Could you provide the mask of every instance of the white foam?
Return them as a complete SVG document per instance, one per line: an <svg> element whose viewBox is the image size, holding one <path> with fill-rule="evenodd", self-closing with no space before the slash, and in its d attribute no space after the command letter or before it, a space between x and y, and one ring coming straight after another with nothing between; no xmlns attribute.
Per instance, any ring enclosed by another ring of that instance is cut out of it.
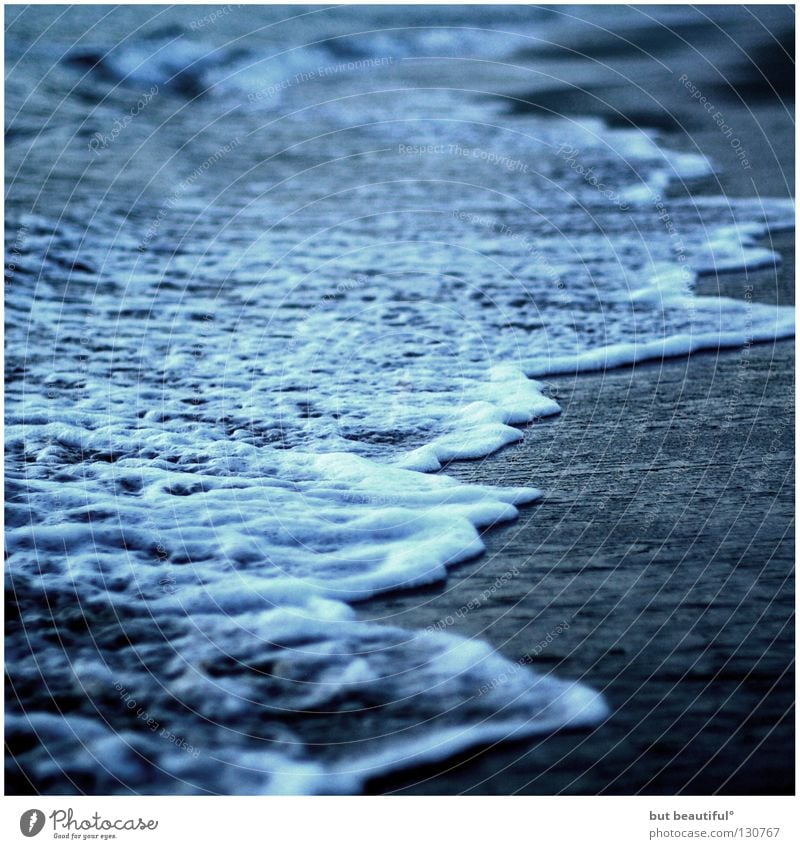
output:
<svg viewBox="0 0 800 849"><path fill-rule="evenodd" d="M97 773L96 793L114 791L116 781L133 788L149 779L151 792L206 792L248 794L358 793L369 778L447 757L477 744L599 724L609 713L603 698L586 686L536 674L532 668L503 659L482 642L443 633L411 632L354 621L346 607L322 609L313 600L308 607L291 607L227 617L197 615L186 635L170 641L175 659L158 670L162 690L147 691L147 676L127 673L123 688L117 682L118 710L135 712L147 704L141 721L151 721L152 735L118 734L99 721L32 713L24 717L10 716L7 731L13 735L31 730L46 748L29 771L30 778L46 785L62 770ZM372 733L373 720L361 720L337 743L335 757L321 757L278 723L283 712L322 712L354 700L380 706L387 716ZM213 713L219 726L211 736L200 741L163 724L168 697L201 714ZM78 647L71 662L84 688L112 680L116 673L91 660L92 652ZM226 725L238 722L244 712L262 716L257 738L250 738L246 750L224 743ZM249 667L272 669L269 677L247 678L239 671ZM468 724L450 719L466 706L474 721ZM353 646L369 649L355 660L350 655Z"/></svg>
<svg viewBox="0 0 800 849"><path fill-rule="evenodd" d="M776 256L758 241L790 218L786 202L664 201L687 258L677 264L675 240L654 200L671 180L709 173L703 157L664 152L649 133L610 130L595 120L498 119L499 109L455 96L436 76L427 84L386 93L303 102L305 87L290 88L299 107L264 129L262 104L235 118L244 142L190 185L153 229L165 201L157 190L132 212L114 193L87 225L86 208L65 204L56 217L23 216L24 252L7 303L7 360L12 367L7 418L9 579L21 601L25 637L10 642L9 667L32 693L44 674L54 695L86 694L97 718L10 714L14 734L28 724L43 742L24 761L33 779L63 791L63 774L94 777L94 792L121 792L113 776L137 792L309 793L358 791L370 776L447 756L477 743L601 722L608 709L598 692L582 682L559 682L454 634L414 633L358 621L350 602L446 579L448 568L484 551L480 529L518 516L517 506L541 496L536 487L479 487L433 472L451 460L482 457L522 437L520 427L560 411L536 378L793 336L794 310L695 294L698 274L773 266ZM218 68L196 46L144 66L140 50L109 59L110 73L142 85L192 66L187 85L212 88L203 125L214 143L230 142L224 93L276 85L297 72L290 58ZM137 196L162 164L138 157L126 172L129 137L122 134L113 155L93 162L93 178ZM144 725L116 691L115 680L164 727L200 749L197 757ZM84 175L84 156L75 175L67 159L52 171L68 199ZM193 163L207 161L209 144L195 151L183 132L172 138ZM423 41L426 49L450 51L456 43L438 31ZM389 36L382 49L415 52L420 43ZM81 639L76 615L90 611L92 639ZM629 210L597 190L601 182L632 202ZM77 250L92 272L64 273ZM446 152L418 155L400 149L410 141Z"/></svg>

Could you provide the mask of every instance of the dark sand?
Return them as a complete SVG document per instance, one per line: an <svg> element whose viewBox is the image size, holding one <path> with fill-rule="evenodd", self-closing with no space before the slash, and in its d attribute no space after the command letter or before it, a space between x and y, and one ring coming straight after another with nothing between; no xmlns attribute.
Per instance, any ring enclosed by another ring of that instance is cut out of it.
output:
<svg viewBox="0 0 800 849"><path fill-rule="evenodd" d="M523 794L782 794L794 792L794 590L794 342L787 341L548 381L564 412L527 430L525 441L479 463L453 463L447 471L467 481L542 487L546 496L514 524L486 532L487 556L453 570L447 584L420 592L377 599L360 606L361 617L417 629L443 626L484 639L512 660L535 655L536 669L582 681L602 691L614 712L599 728L479 749L444 764L371 783L370 792ZM668 117L667 147L706 152L721 170L697 191L743 197L787 196L793 181L793 122L785 102L776 97L780 73L759 86L737 79L737 91L705 83L748 149L753 168L742 168L727 140L680 87L659 87L659 108L631 88L597 88L571 106L561 98L559 112L597 113L597 103L619 124L639 120L654 127L658 113ZM784 258L783 269L703 279L700 290L773 303L794 303L794 234L779 234L771 242ZM512 568L520 572L508 582L501 577Z"/></svg>
<svg viewBox="0 0 800 849"><path fill-rule="evenodd" d="M615 712L607 722L590 733L566 733L467 756L424 775L407 775L373 786L371 790L441 793L788 793L793 791L793 434L793 342L752 348L744 368L740 354L715 354L554 382L563 415L533 428L525 442L481 463L453 465L451 472L465 479L543 486L547 496L515 524L487 533L488 556L455 570L447 585L409 599L399 595L363 605L361 615L413 628L426 628L454 616L453 630L485 639L511 659L535 653L537 667L600 688ZM456 611L484 594L512 566L520 574L494 592L487 603L459 617ZM537 647L564 622L570 626L537 653Z"/></svg>

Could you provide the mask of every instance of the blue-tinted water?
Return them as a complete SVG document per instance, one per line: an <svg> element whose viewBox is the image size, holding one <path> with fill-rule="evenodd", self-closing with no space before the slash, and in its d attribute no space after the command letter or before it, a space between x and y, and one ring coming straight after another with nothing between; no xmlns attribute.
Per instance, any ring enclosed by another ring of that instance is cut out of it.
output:
<svg viewBox="0 0 800 849"><path fill-rule="evenodd" d="M517 426L559 411L534 378L794 334L793 310L693 294L698 274L776 264L758 237L794 221L792 206L783 201L693 197L691 186L714 172L700 152L675 152L654 131L513 108L517 94L581 79L581 62L552 64L553 47L575 37L573 13L537 8L430 8L34 7L7 11L7 573L14 602L7 650L12 780L47 792L275 793L357 792L369 776L439 758L480 742L600 722L610 708L596 690L512 664L483 644L440 631L416 633L356 621L350 602L443 579L449 566L483 551L479 528L511 518L538 490L470 486L434 472L448 459L482 457L522 435ZM614 7L587 13L590 33L637 31L655 24L649 15ZM668 25L691 13L677 8L658 11Z"/></svg>

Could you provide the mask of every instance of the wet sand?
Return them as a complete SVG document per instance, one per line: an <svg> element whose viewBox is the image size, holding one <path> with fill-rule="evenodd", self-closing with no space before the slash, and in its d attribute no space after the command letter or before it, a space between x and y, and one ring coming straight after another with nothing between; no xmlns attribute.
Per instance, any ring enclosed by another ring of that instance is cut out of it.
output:
<svg viewBox="0 0 800 849"><path fill-rule="evenodd" d="M505 485L535 485L546 491L542 502L523 510L518 523L486 532L487 556L452 570L448 583L420 593L379 598L359 607L362 618L418 629L444 627L485 640L511 659L535 662L538 669L582 681L602 691L614 713L600 728L474 750L438 767L396 775L369 785L370 792L434 794L785 794L794 792L794 468L794 341L786 341L547 381L563 409L561 416L529 427L523 442L478 463L453 463L447 471L464 480ZM717 164L717 174L691 190L734 197L787 196L793 181L793 123L770 80L755 90L743 80L731 80L737 91L708 86L748 148L753 167L742 168L728 142L679 87L659 87L659 108L674 130L664 137L672 149L701 150ZM782 233L767 242L785 258L781 270L703 278L698 291L778 304L794 303L794 236ZM616 122L654 124L653 104L640 92L599 85L572 105L561 98L559 112L588 113L601 102Z"/></svg>
<svg viewBox="0 0 800 849"><path fill-rule="evenodd" d="M447 584L410 599L397 595L361 606L361 616L413 628L437 627L454 619L454 631L483 638L513 660L533 655L537 668L587 683L602 691L614 711L610 719L596 729L475 752L428 772L402 775L372 786L373 792L531 794L658 793L789 793L793 791L793 412L793 342L755 347L745 356L729 352L553 382L563 415L531 429L523 443L479 464L454 464L449 471L464 479L542 486L547 496L515 524L486 533L487 556L455 570ZM500 583L487 602L459 617L458 612ZM519 574L502 584L502 576L515 567Z"/></svg>

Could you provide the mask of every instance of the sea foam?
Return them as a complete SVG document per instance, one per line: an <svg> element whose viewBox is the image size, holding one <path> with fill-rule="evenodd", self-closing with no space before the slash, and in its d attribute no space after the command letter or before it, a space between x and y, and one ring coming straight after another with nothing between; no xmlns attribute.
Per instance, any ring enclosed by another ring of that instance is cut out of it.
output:
<svg viewBox="0 0 800 849"><path fill-rule="evenodd" d="M773 267L780 260L765 241L792 218L787 202L668 196L670 186L710 174L705 157L667 152L648 131L610 129L598 121L507 115L504 104L465 93L457 70L443 83L439 64L402 62L423 50L451 55L463 36L432 30L426 35L389 32L372 49L396 52L398 69L355 89L352 74L318 72L364 41L314 38L314 49L229 52L229 65L195 44L172 50L169 35L126 53L124 38L108 57L91 50L64 63L61 149L37 130L11 172L38 178L11 181L9 232L21 232L7 303L7 577L12 601L7 659L13 684L7 732L18 763L39 792L353 793L377 775L446 757L475 745L603 722L609 710L599 686L554 678L452 632L413 632L359 620L355 601L446 580L448 569L484 551L481 529L517 518L519 507L541 496L537 488L468 485L436 470L453 460L483 457L522 437L522 427L560 411L537 379L794 335L793 309L696 293L702 274ZM113 120L120 87L152 83L166 88L115 142L114 155L91 161L78 130L93 92L96 122ZM35 129L47 124L54 109L49 88L32 85L16 107ZM302 72L308 77L268 101L254 94ZM41 71L52 60L33 51L25 60ZM50 174L44 213L38 199L42 174ZM244 107L231 118L228 100L236 95Z"/></svg>

